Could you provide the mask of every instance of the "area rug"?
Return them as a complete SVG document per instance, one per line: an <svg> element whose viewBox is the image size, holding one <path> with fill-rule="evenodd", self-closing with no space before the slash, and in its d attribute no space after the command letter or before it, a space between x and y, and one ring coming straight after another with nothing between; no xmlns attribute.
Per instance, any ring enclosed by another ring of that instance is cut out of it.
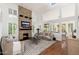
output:
<svg viewBox="0 0 79 59"><path fill-rule="evenodd" d="M47 48L49 47L57 41L52 41L42 40L37 44L33 44L30 40L26 40L25 43L25 48L24 55L38 55Z"/></svg>

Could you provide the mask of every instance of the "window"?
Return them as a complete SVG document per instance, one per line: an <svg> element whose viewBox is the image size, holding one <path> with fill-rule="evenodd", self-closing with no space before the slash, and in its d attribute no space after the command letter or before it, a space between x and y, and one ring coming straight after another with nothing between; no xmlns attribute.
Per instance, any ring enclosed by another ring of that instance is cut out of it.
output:
<svg viewBox="0 0 79 59"><path fill-rule="evenodd" d="M9 11L8 11L10 15L17 15L17 10L16 10L9 8Z"/></svg>
<svg viewBox="0 0 79 59"><path fill-rule="evenodd" d="M66 32L66 24L62 24L62 32Z"/></svg>
<svg viewBox="0 0 79 59"><path fill-rule="evenodd" d="M73 32L73 23L69 23L71 24L68 24L68 32Z"/></svg>
<svg viewBox="0 0 79 59"><path fill-rule="evenodd" d="M49 24L44 24L44 32L47 32L49 29Z"/></svg>
<svg viewBox="0 0 79 59"><path fill-rule="evenodd" d="M60 30L60 27L58 23L57 28L57 32L61 31Z"/></svg>

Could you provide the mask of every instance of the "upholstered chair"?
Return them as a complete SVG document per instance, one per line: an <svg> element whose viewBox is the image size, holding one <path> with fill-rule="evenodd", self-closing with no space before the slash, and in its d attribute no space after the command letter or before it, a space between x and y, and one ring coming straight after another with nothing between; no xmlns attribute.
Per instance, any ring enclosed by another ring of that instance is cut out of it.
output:
<svg viewBox="0 0 79 59"><path fill-rule="evenodd" d="M2 51L4 55L14 55L23 53L24 46L23 42L15 40L11 39L13 38L8 38L8 36L3 36L1 39L1 43Z"/></svg>

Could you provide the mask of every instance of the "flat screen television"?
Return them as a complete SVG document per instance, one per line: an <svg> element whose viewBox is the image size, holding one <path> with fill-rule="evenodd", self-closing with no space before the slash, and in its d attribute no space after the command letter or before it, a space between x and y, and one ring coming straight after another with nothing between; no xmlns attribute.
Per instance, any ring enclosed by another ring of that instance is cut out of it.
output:
<svg viewBox="0 0 79 59"><path fill-rule="evenodd" d="M27 28L25 29L30 28L30 22L25 21L21 21L21 27L23 28Z"/></svg>

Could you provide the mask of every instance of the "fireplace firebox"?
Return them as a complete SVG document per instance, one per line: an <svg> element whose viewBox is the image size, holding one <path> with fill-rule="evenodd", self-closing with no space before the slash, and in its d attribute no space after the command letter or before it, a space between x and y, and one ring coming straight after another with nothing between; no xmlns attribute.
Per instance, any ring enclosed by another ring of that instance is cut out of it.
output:
<svg viewBox="0 0 79 59"><path fill-rule="evenodd" d="M29 39L28 33L24 33L23 36L23 40L25 40Z"/></svg>

